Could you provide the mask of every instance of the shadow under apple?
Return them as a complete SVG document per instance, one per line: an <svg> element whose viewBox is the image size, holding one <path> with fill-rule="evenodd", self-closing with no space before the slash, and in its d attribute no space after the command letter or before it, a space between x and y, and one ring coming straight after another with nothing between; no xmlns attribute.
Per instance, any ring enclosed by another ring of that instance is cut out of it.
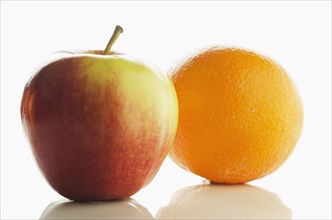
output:
<svg viewBox="0 0 332 220"><path fill-rule="evenodd" d="M291 219L292 215L292 211L283 203L277 195L273 193L258 187L245 184L237 185L204 184L184 188L174 193L169 204L165 207L160 208L156 216L157 219Z"/></svg>
<svg viewBox="0 0 332 220"><path fill-rule="evenodd" d="M133 199L128 199L126 200L117 201L101 202L76 202L65 200L53 202L45 209L40 218L41 220L52 219L91 219L154 219L148 209L141 205Z"/></svg>

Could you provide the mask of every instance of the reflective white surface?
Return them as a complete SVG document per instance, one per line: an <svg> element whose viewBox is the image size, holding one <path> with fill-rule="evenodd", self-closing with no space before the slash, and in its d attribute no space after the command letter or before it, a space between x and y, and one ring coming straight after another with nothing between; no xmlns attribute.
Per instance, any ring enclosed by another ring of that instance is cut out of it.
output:
<svg viewBox="0 0 332 220"><path fill-rule="evenodd" d="M171 200L166 206L160 208L154 218L147 208L132 199L120 201L98 202L90 202L84 203L61 200L50 203L42 213L40 219L130 219L292 219L292 212L290 208L285 205L277 195L262 188L246 184L238 185L221 185L205 183L186 187L177 191L172 195Z"/></svg>
<svg viewBox="0 0 332 220"><path fill-rule="evenodd" d="M52 219L154 219L150 212L146 208L139 204L133 199L129 199L127 200L121 201L99 202L83 203L68 201L59 201L53 202L49 204L42 214L40 218L41 220Z"/></svg>
<svg viewBox="0 0 332 220"><path fill-rule="evenodd" d="M245 185L226 185L203 184L186 187L174 193L170 202L167 206L160 208L156 216L157 219L291 219L292 215L292 211L283 203L277 195L262 188L244 184Z"/></svg>
<svg viewBox="0 0 332 220"><path fill-rule="evenodd" d="M22 219L86 217L97 218L143 217L148 218L212 218L257 217L295 219L331 219L331 29L331 1L197 1L193 2L181 1L146 2L126 1L111 2L103 1L36 1L32 2L20 1L1 1L1 153L1 219ZM66 201L48 185L38 168L21 125L19 109L24 86L39 63L55 51L71 50L103 49L117 23L123 26L124 32L114 46L115 50L135 56L146 62L151 62L164 72L168 71L176 62L196 50L215 44L245 47L273 58L285 68L297 86L303 100L304 110L304 126L302 135L293 153L283 166L274 173L259 180L251 182L247 185L229 186L204 185L203 179L181 169L167 158L157 175L150 184L132 197L135 200L90 204L79 204Z"/></svg>

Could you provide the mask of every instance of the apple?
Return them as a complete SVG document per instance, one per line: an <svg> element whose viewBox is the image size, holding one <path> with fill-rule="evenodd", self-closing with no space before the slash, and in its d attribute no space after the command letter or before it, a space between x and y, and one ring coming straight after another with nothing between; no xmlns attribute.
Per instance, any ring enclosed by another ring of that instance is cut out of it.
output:
<svg viewBox="0 0 332 220"><path fill-rule="evenodd" d="M38 165L49 184L61 195L70 199L80 201L96 201L128 198L137 192L151 181L156 174L167 154L175 136L177 126L178 110L176 93L171 81L167 76L156 70L149 67L142 62L111 51L111 47L122 31L121 27L117 26L105 50L69 53L51 62L40 69L25 86L21 106L21 114L22 122L30 142L32 150Z"/></svg>

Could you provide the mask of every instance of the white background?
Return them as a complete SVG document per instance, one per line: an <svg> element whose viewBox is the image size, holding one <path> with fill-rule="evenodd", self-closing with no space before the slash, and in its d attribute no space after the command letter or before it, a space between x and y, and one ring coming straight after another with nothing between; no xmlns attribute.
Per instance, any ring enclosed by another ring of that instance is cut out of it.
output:
<svg viewBox="0 0 332 220"><path fill-rule="evenodd" d="M285 164L274 173L262 179L251 182L248 190L241 186L241 196L230 193L206 193L195 197L195 190L187 189L185 197L176 192L187 187L201 184L203 179L184 171L167 158L160 171L150 185L132 197L154 216L164 217L161 206L175 217L195 215L209 217L233 217L246 207L239 200L246 198L254 210L263 210L264 206L255 203L249 191L255 189L262 193L262 199L271 204L277 195L281 200L273 211L287 208L291 210L293 219L331 219L331 1L293 1L249 2L245 1L199 2L128 2L64 2L1 2L1 219L34 219L39 218L50 203L64 199L50 188L37 167L21 125L19 110L21 97L24 86L36 67L54 51L73 49L104 49L115 25L120 24L124 28L124 32L117 41L113 49L133 55L154 64L166 73L178 61L195 50L214 44L239 46L253 50L274 58L287 70L297 86L303 100L305 116L303 133L294 152ZM118 215L129 212L124 205ZM106 212L104 217L111 218L114 212ZM109 203L109 211L116 203ZM255 218L255 212L247 215ZM203 207L210 207L205 213ZM103 216L104 211L96 211Z"/></svg>

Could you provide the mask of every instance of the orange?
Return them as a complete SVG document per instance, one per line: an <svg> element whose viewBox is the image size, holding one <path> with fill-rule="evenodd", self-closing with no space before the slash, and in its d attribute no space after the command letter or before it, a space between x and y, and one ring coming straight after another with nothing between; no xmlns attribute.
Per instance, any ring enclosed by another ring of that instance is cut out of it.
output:
<svg viewBox="0 0 332 220"><path fill-rule="evenodd" d="M246 182L263 177L273 172L283 164L292 152L301 134L303 119L303 110L301 100L294 85L284 69L271 59L250 51L234 48L213 47L203 51L185 60L170 72L177 92L179 105L179 123L175 141L169 156L179 165L185 169L214 182L233 184Z"/></svg>

